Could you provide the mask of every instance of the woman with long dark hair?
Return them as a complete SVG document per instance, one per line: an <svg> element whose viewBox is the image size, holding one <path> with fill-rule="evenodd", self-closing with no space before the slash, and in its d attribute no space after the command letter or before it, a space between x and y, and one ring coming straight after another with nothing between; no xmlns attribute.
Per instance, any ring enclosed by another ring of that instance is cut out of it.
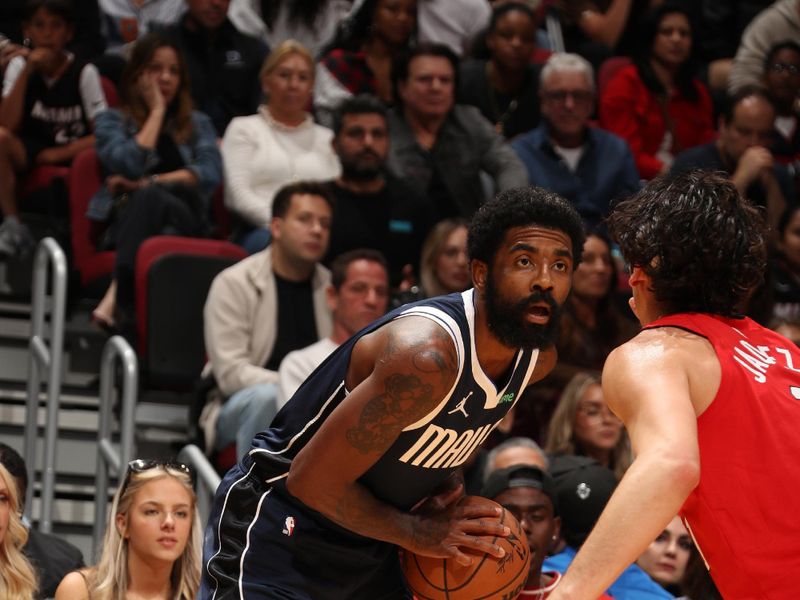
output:
<svg viewBox="0 0 800 600"><path fill-rule="evenodd" d="M117 305L127 311L133 304L133 275L136 253L143 240L163 233L201 237L207 232L210 197L222 180L222 165L213 125L207 116L192 109L187 67L179 49L171 40L159 34L148 34L138 40L123 74L120 90L120 109L112 109L98 115L95 128L97 156L108 176L103 187L91 200L87 216L105 228L101 243L104 247L117 249L114 279L92 316L101 325L114 326Z"/></svg>
<svg viewBox="0 0 800 600"><path fill-rule="evenodd" d="M346 98L363 93L372 94L388 105L395 102L391 74L393 61L406 50L415 37L417 21L417 0L365 0L339 26L335 37L320 54L314 93L314 105L317 116L324 124L331 121L331 114Z"/></svg>
<svg viewBox="0 0 800 600"><path fill-rule="evenodd" d="M650 12L642 24L641 47L632 64L619 70L601 94L599 107L600 125L625 139L631 148L642 179L650 179L669 170L674 157L682 150L711 141L715 137L712 104L707 88L695 76L696 66L693 60L693 29L689 13L678 5L666 3Z"/></svg>

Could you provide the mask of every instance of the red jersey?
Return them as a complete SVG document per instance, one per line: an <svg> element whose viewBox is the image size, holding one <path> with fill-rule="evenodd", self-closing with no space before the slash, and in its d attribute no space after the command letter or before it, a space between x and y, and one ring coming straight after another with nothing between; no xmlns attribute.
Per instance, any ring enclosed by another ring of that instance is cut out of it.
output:
<svg viewBox="0 0 800 600"><path fill-rule="evenodd" d="M800 350L790 341L747 318L737 319L692 313L668 316L651 323L648 327L675 326L706 338L713 346L721 367L721 382L714 400L697 420L701 471L699 484L686 500L681 513L709 567L715 582L725 600L785 600L798 598L797 578L800 573L800 397Z"/></svg>

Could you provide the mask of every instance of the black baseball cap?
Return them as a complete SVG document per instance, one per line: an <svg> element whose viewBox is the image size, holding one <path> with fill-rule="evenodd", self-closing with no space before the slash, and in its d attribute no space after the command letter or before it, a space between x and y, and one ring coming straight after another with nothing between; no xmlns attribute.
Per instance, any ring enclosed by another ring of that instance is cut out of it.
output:
<svg viewBox="0 0 800 600"><path fill-rule="evenodd" d="M514 465L508 468L496 470L490 474L482 489L481 495L491 500L504 491L514 488L529 487L540 490L550 499L553 506L554 515L558 515L558 501L556 488L553 478L546 472L535 466L523 465Z"/></svg>
<svg viewBox="0 0 800 600"><path fill-rule="evenodd" d="M555 484L562 521L562 534L569 545L576 548L582 544L595 525L617 485L616 475L610 469L594 462L581 464L574 468L561 472L555 480Z"/></svg>

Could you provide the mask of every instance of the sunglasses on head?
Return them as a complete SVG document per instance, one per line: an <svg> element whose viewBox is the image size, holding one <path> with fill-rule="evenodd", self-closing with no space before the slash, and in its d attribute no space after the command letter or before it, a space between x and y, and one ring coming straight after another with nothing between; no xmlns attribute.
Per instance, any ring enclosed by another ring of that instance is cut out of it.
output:
<svg viewBox="0 0 800 600"><path fill-rule="evenodd" d="M120 497L123 495L129 484L133 473L140 474L156 468L168 469L181 472L187 475L191 480L194 486L194 475L190 467L182 463L168 461L164 461L148 459L136 459L129 462L121 489Z"/></svg>

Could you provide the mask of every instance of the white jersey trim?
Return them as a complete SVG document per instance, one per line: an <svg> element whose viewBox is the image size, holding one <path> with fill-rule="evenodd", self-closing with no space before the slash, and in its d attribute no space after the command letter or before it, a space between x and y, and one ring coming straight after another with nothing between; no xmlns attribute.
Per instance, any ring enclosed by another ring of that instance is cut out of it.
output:
<svg viewBox="0 0 800 600"><path fill-rule="evenodd" d="M411 431L426 425L432 420L449 401L454 391L460 382L464 366L464 347L458 324L452 317L440 309L429 306L418 306L410 308L397 316L394 320L411 316L416 316L429 319L445 330L454 342L457 354L458 368L458 373L451 388L436 407L416 422L404 427L403 432Z"/></svg>
<svg viewBox="0 0 800 600"><path fill-rule="evenodd" d="M213 574L209 568L209 566L212 562L219 554L222 548L221 533L222 518L226 510L229 497L234 487L239 483L245 480L251 473L255 466L255 462L245 474L231 485L225 495L225 499L217 523L217 540L219 545L218 549L209 559L205 564L206 573L214 580L215 588L212 596L212 600L215 600L219 587L219 581Z"/></svg>

